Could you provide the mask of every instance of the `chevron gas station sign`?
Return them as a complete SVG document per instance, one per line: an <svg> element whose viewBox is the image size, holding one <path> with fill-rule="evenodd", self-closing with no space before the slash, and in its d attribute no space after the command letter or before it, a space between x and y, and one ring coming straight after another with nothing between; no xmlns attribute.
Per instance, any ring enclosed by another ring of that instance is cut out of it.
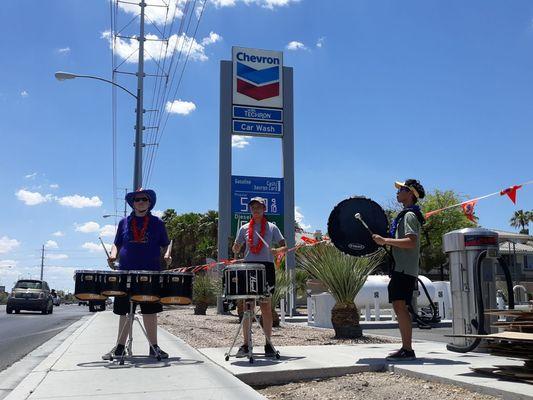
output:
<svg viewBox="0 0 533 400"><path fill-rule="evenodd" d="M282 78L283 56L283 52L256 49L237 47L232 47L233 73L233 104L254 106L259 107L268 107L283 108L282 87Z"/></svg>

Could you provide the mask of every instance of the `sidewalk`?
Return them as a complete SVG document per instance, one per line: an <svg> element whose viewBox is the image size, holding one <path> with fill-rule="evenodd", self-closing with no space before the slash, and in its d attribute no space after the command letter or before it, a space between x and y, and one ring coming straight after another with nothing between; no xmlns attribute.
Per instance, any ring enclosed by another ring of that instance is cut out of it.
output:
<svg viewBox="0 0 533 400"><path fill-rule="evenodd" d="M107 352L115 344L118 318L110 312L99 312L82 325L29 374L6 398L8 400L60 398L77 399L126 399L130 400L152 398L156 396L158 400L172 399L203 400L265 399L261 395L178 338L163 330L159 330L158 344L171 356L166 360L159 361L143 356L136 356L133 361L123 366L101 360L101 355ZM135 322L133 353L148 355L148 343Z"/></svg>
<svg viewBox="0 0 533 400"><path fill-rule="evenodd" d="M223 359L226 348L212 348L200 349L201 352L237 377L250 385L281 384L306 379L324 378L359 372L391 370L398 373L431 381L456 385L479 393L519 400L533 399L533 385L523 383L497 379L474 373L469 367L491 367L497 365L523 365L523 361L509 358L493 356L485 353L469 353L461 354L448 351L444 343L425 341L415 341L414 346L418 359L410 362L390 363L383 358L389 353L398 349L399 344L376 344L301 346L281 346L277 348L282 356L279 360L256 356L253 364L249 364L247 359L230 358L227 362Z"/></svg>

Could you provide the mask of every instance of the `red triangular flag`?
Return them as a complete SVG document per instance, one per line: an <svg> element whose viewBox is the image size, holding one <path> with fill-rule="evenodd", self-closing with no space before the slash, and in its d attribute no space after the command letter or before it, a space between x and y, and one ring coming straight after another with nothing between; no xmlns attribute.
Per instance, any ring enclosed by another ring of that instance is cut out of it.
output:
<svg viewBox="0 0 533 400"><path fill-rule="evenodd" d="M469 202L461 204L461 206L466 217L471 221L475 223L476 221L476 217L474 214L474 209L476 202L477 204L477 199Z"/></svg>
<svg viewBox="0 0 533 400"><path fill-rule="evenodd" d="M500 195L507 195L513 203L514 204L516 204L516 193L518 189L522 188L522 185L515 185L511 187L505 189L500 192Z"/></svg>

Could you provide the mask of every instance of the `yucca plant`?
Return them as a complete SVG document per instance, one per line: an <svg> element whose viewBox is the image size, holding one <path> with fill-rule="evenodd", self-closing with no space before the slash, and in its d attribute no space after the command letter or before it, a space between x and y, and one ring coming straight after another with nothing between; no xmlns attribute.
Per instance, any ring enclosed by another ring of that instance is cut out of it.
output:
<svg viewBox="0 0 533 400"><path fill-rule="evenodd" d="M219 291L219 286L218 282L212 279L206 275L197 275L194 280L193 287L193 303L195 304L194 315L206 315L206 311L209 305L216 303L216 296Z"/></svg>
<svg viewBox="0 0 533 400"><path fill-rule="evenodd" d="M362 336L362 330L359 323L359 313L354 301L357 294L365 282L368 276L379 264L383 256L381 252L369 257L354 257L341 252L331 244L324 243L311 247L303 247L297 254L298 266L309 273L312 277L319 280L324 284L335 299L336 303L332 310L331 319L336 338L356 338Z"/></svg>
<svg viewBox="0 0 533 400"><path fill-rule="evenodd" d="M276 310L276 306L278 305L280 301L286 294L289 288L290 284L290 280L288 275L285 270L276 270L276 281L274 293L272 295L271 299L272 313L273 323L273 327L279 327L280 320L279 315Z"/></svg>

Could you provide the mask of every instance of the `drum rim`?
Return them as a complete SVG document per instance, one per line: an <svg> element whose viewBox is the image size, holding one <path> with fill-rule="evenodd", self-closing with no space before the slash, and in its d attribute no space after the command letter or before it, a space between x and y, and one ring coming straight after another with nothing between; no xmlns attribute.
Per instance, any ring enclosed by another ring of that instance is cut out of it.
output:
<svg viewBox="0 0 533 400"><path fill-rule="evenodd" d="M242 270L251 270L255 271L260 270L266 270L266 267L262 264L256 264L258 265L257 267L249 266L229 266L223 269L223 271L227 271L229 270L233 271Z"/></svg>
<svg viewBox="0 0 533 400"><path fill-rule="evenodd" d="M103 271L99 271L99 273L107 275L110 274L116 274L123 275L128 274L128 271L124 270L119 270L109 271L105 270Z"/></svg>
<svg viewBox="0 0 533 400"><path fill-rule="evenodd" d="M99 273L102 271L94 270L75 270L75 274L82 273Z"/></svg>
<svg viewBox="0 0 533 400"><path fill-rule="evenodd" d="M126 273L133 274L152 275L156 275L161 274L161 271L140 270L125 270L123 270L128 272Z"/></svg>
<svg viewBox="0 0 533 400"><path fill-rule="evenodd" d="M165 271L161 271L160 274L163 275L172 275L189 276L194 276L194 273L190 272L183 272Z"/></svg>
<svg viewBox="0 0 533 400"><path fill-rule="evenodd" d="M270 295L266 294L259 294L255 295L224 295L223 297L230 300L235 299L249 299L266 298L271 297Z"/></svg>

